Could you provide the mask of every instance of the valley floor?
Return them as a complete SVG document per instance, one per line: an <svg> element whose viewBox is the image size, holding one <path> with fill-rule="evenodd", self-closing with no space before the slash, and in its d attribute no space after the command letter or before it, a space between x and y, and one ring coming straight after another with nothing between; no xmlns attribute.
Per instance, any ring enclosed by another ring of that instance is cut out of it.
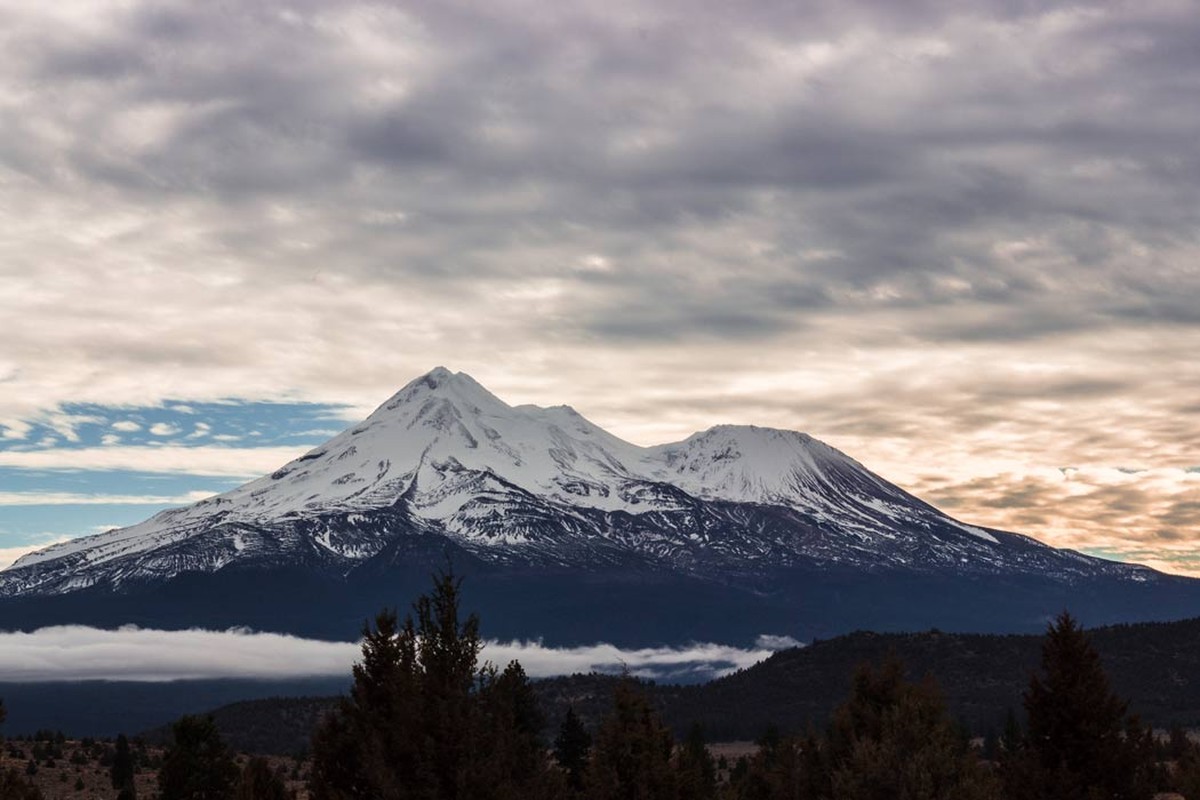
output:
<svg viewBox="0 0 1200 800"><path fill-rule="evenodd" d="M36 741L8 738L0 749L0 770L16 769L41 790L44 800L112 800L115 792L111 785L110 768L113 750L113 742L88 739ZM136 756L145 762L138 767L135 779L138 799L147 800L158 797L157 766L161 762L163 751L160 747L147 746L135 748ZM306 765L291 757L267 756L269 763L284 779L288 789L295 792L296 800L308 800ZM250 757L241 753L236 760L240 768ZM30 762L36 764L36 771L30 774Z"/></svg>

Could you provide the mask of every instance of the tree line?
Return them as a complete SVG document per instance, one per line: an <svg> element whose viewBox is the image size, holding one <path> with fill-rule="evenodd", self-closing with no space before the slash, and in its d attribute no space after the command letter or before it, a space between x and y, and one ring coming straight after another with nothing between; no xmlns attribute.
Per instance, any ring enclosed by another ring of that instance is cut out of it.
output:
<svg viewBox="0 0 1200 800"><path fill-rule="evenodd" d="M789 735L768 729L754 754L732 764L714 761L697 726L678 744L633 679L619 683L611 709L591 732L570 711L552 741L542 741L541 715L527 677L516 661L502 670L478 663L482 645L477 616L459 617L459 580L443 573L402 624L395 613L384 612L364 632L363 659L354 669L354 687L315 733L310 787L314 800L456 800L460 798L586 798L590 800L894 800L1073 800L1150 798L1158 791L1179 790L1200 799L1200 750L1181 733L1172 736L1169 753L1112 690L1097 654L1079 623L1065 612L1050 625L1042 645L1041 668L1025 691L1023 723L1012 713L1003 737L978 747L949 714L934 681L908 682L898 660L858 668L849 694L825 729Z"/></svg>
<svg viewBox="0 0 1200 800"><path fill-rule="evenodd" d="M934 680L907 681L902 663L893 658L855 670L849 695L824 728L788 733L768 727L753 753L733 760L712 757L698 724L678 743L636 680L627 677L616 685L610 709L590 729L572 709L550 737L528 676L515 660L503 668L480 662L482 643L478 616L460 614L460 580L443 572L405 618L386 610L364 629L361 661L353 667L353 687L324 718L313 737L308 789L313 800L875 800L1150 800L1157 792L1172 791L1200 800L1200 748L1179 728L1160 742L1112 689L1097 654L1079 623L1064 612L1050 625L1043 641L1040 666L1023 695L1023 714L1010 713L1003 735L979 743L949 714ZM291 796L277 771L259 757L239 769L210 718L184 717L173 725L173 741L163 755L156 780L159 800L286 800ZM111 762L112 784L117 800L136 800L133 759L127 739L119 737ZM36 788L15 769L0 775L0 799L41 800Z"/></svg>

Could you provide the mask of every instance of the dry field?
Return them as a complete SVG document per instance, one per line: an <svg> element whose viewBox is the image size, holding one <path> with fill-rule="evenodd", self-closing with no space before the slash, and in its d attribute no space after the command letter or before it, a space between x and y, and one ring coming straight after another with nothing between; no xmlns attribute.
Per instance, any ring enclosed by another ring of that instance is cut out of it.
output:
<svg viewBox="0 0 1200 800"><path fill-rule="evenodd" d="M56 742L16 740L9 738L0 747L0 769L14 768L38 786L46 800L113 800L117 793L111 786L110 769L113 746L111 741L71 740ZM134 751L142 762L135 775L138 800L153 800L157 795L157 767L162 757L162 748L146 747ZM295 759L271 756L266 758L273 768L281 772L289 789L294 790L298 800L308 800L304 784L304 764L298 770ZM241 767L249 758L240 754L236 760ZM30 760L36 764L36 772L29 774Z"/></svg>
<svg viewBox="0 0 1200 800"><path fill-rule="evenodd" d="M0 770L16 769L37 785L46 800L113 800L117 792L111 787L110 768L114 746L111 741L95 740L32 741L20 739L7 739L0 747ZM136 775L138 800L154 800L157 796L157 766L162 762L163 748L134 746L135 759L139 762ZM267 761L284 779L288 789L295 793L296 800L309 800L306 786L307 764L288 757L266 756ZM758 749L753 742L727 742L708 745L715 759L725 758L727 764L732 765L739 757L751 755ZM235 758L239 766L244 766L250 757L242 753ZM28 766L32 760L37 769L30 775Z"/></svg>

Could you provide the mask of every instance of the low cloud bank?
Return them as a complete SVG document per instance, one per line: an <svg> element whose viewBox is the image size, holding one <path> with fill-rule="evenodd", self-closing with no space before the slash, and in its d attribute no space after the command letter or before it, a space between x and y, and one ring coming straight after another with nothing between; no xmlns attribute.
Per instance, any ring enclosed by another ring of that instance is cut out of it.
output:
<svg viewBox="0 0 1200 800"><path fill-rule="evenodd" d="M81 626L55 626L31 632L0 632L0 682L45 682L86 680L157 681L224 678L275 679L348 675L361 654L357 643L311 640L288 635L235 629L224 631L197 630L169 631L124 627L113 631ZM516 658L530 676L539 677L594 671L615 672L626 670L637 676L694 680L720 676L763 660L789 638L763 635L750 650L706 642L683 646L627 649L604 643L560 649L531 641L487 642L482 657L501 666Z"/></svg>
<svg viewBox="0 0 1200 800"><path fill-rule="evenodd" d="M552 648L537 642L492 642L485 647L483 656L501 666L514 659L519 661L529 675L539 677L595 671L604 672L627 672L641 677L691 679L704 679L720 676L752 665L770 656L773 650L762 647L747 649L711 643L694 643L681 647L664 647L624 649L605 643L568 648Z"/></svg>
<svg viewBox="0 0 1200 800"><path fill-rule="evenodd" d="M197 630L169 631L124 627L114 631L81 626L55 626L31 632L0 632L0 680L22 682L94 680L159 681L212 678L293 678L347 674L359 651L357 644L303 639L286 635L239 630L219 631Z"/></svg>

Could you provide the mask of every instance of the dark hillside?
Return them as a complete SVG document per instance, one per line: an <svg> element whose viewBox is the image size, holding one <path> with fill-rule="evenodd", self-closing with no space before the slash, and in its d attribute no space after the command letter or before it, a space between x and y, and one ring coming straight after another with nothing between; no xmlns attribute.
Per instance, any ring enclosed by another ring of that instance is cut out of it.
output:
<svg viewBox="0 0 1200 800"><path fill-rule="evenodd" d="M312 732L326 713L334 707L337 698L327 697L279 697L237 702L216 709L211 714L223 737L235 751L247 753L298 756L308 751ZM149 744L164 745L169 743L171 736L171 725L166 725L147 732L142 736Z"/></svg>
<svg viewBox="0 0 1200 800"><path fill-rule="evenodd" d="M1009 707L1020 712L1022 694L1040 656L1041 636L948 634L932 631L914 634L880 634L859 632L776 654L760 664L703 686L670 688L663 699L670 724L682 730L692 718L702 722L713 738L737 739L755 736L770 722L795 731L811 723L822 724L834 707L845 697L854 668L863 661L878 662L893 652L903 661L912 680L931 675L938 683L953 714L981 734L992 728L999 730ZM1173 722L1200 727L1200 618L1177 622L1112 626L1092 631L1090 635L1118 694L1129 699L1133 710L1160 727Z"/></svg>
<svg viewBox="0 0 1200 800"><path fill-rule="evenodd" d="M933 631L911 634L880 634L860 632L781 652L755 666L707 684L688 686L646 684L653 703L679 736L695 721L701 722L710 740L755 739L770 722L790 732L823 725L833 708L847 696L852 672L861 662L879 662L892 652L903 661L912 679L930 675L938 682L953 714L979 733L1001 729L1008 708L1021 712L1021 697L1040 655L1041 636L949 634ZM1159 727L1175 721L1190 727L1200 727L1200 620L1116 626L1090 632L1117 693L1131 701L1131 709ZM333 702L327 698L247 701L218 709L214 715L227 738L244 749L289 754L297 750L317 716ZM547 718L546 738L550 739L569 706L589 725L593 725L608 707L615 678L607 675L578 675L538 681L535 685Z"/></svg>

